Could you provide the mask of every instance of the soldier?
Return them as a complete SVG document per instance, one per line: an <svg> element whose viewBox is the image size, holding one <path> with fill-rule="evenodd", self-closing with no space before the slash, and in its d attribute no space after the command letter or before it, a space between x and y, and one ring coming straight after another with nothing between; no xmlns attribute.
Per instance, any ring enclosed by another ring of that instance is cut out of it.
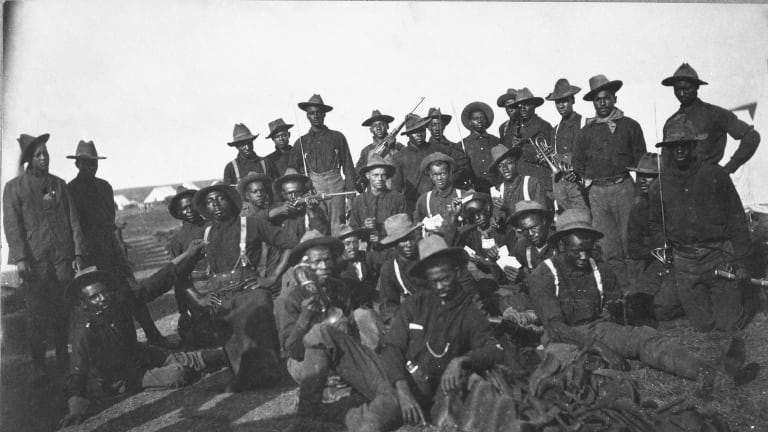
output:
<svg viewBox="0 0 768 432"><path fill-rule="evenodd" d="M534 96L527 87L517 91L513 106L517 109L520 125L519 130L512 139L512 147L522 147L521 161L519 168L521 174L536 177L545 189L551 199L552 189L552 173L550 168L539 163L539 155L531 143L526 140L541 137L549 139L552 132L552 126L535 113L535 109L544 103L543 98Z"/></svg>
<svg viewBox="0 0 768 432"><path fill-rule="evenodd" d="M308 177L295 173L290 167L286 174L274 181L273 187L275 195L282 196L283 203L269 211L269 220L273 225L281 227L291 238L298 242L306 231L314 229L324 234L330 234L329 221L319 199L307 195L312 187L312 183Z"/></svg>
<svg viewBox="0 0 768 432"><path fill-rule="evenodd" d="M700 86L709 84L700 79L694 69L684 62L673 75L663 80L661 85L673 87L675 96L681 104L679 110L668 119L664 127L665 134L672 121L677 115L682 114L692 121L697 132L707 136L696 147L697 157L705 163L718 164L723 157L727 139L726 134L741 142L729 161L723 167L727 173L731 174L750 159L755 152L760 142L760 135L753 127L738 119L732 111L704 102L698 96L698 90Z"/></svg>
<svg viewBox="0 0 768 432"><path fill-rule="evenodd" d="M460 391L463 386L463 378L473 371L484 371L503 359L503 350L492 335L489 322L472 300L472 290L465 286L459 276L467 261L466 253L460 248L449 247L440 236L430 236L418 242L420 261L410 269L409 274L428 280L430 289L416 293L404 301L398 310L388 332L384 337L384 348L381 356L389 382L395 386L403 422L411 424L424 424L431 419L427 414L434 403L441 395Z"/></svg>
<svg viewBox="0 0 768 432"><path fill-rule="evenodd" d="M406 213L402 213L391 216L384 221L386 236L381 241L382 246L388 247L395 246L395 255L383 263L377 289L379 295L377 304L384 324L388 326L398 307L406 297L419 290L426 288L425 281L414 278L409 273L410 268L417 263L418 259L417 243L420 237L421 224L414 224Z"/></svg>
<svg viewBox="0 0 768 432"><path fill-rule="evenodd" d="M237 157L225 166L223 177L223 183L231 185L236 185L245 174L252 172L263 173L267 175L271 178L275 178L279 176L278 172L273 163L265 158L259 157L254 151L253 146L253 142L259 135L253 135L247 127L243 123L239 123L234 126L232 142L226 143L231 147L236 147L238 152Z"/></svg>
<svg viewBox="0 0 768 432"><path fill-rule="evenodd" d="M295 125L291 124L286 124L282 118L269 122L268 127L270 131L266 138L273 140L275 148L274 152L266 156L265 159L269 160L275 167L277 171L277 176L284 174L288 166L292 150L290 143L290 129Z"/></svg>
<svg viewBox="0 0 768 432"><path fill-rule="evenodd" d="M489 272L494 280L501 280L501 272L495 262L499 257L499 249L506 245L509 251L515 243L515 234L513 230L507 230L493 220L493 203L490 195L480 192L476 192L468 196L466 202L462 205L461 212L462 221L467 225L460 227L456 242L458 246L470 248L475 254L469 253L469 260L476 265L480 272L474 273L476 279L487 278Z"/></svg>
<svg viewBox="0 0 768 432"><path fill-rule="evenodd" d="M344 250L339 259L340 273L340 277L344 279L349 279L362 284L361 287L353 292L353 296L360 296L363 298L354 300L358 304L372 307L375 296L378 273L375 269L370 257L366 252L360 249L360 241L368 241L368 234L369 230L365 228L355 228L348 225L342 225L336 236L344 245Z"/></svg>
<svg viewBox="0 0 768 432"><path fill-rule="evenodd" d="M430 133L430 138L428 142L429 145L440 144L458 151L464 152L461 143L455 143L447 139L444 134L444 130L451 121L452 116L447 114L442 114L439 108L431 107L428 112L429 123L427 128Z"/></svg>
<svg viewBox="0 0 768 432"><path fill-rule="evenodd" d="M46 144L49 138L49 133L36 137L22 134L18 139L21 149L20 168L26 167L17 177L6 183L3 195L3 222L8 248L8 263L16 265L25 301L28 327L27 331L34 375L31 385L38 386L47 380L45 361L47 333L53 329L57 366L61 371L68 366L67 332L68 316L68 306L65 296L65 286L73 278L73 266L81 268L86 252L86 247L77 212L65 182L61 179L49 173L49 156Z"/></svg>
<svg viewBox="0 0 768 432"><path fill-rule="evenodd" d="M606 236L600 242L606 262L618 278L621 289L627 291L629 284L625 261L627 254L626 229L630 211L634 203L635 188L634 183L626 167L635 166L646 150L645 140L640 125L634 120L624 115L623 111L615 107L616 93L624 84L619 80L610 81L604 75L597 75L589 79L590 90L582 99L593 102L596 116L587 120L578 139L573 158L573 167L576 173L569 173L569 178L573 179L575 174L581 177L588 186L589 202L596 229Z"/></svg>
<svg viewBox="0 0 768 432"><path fill-rule="evenodd" d="M383 221L392 215L406 211L406 204L404 196L400 193L387 190L387 182L395 173L395 167L384 159L375 154L370 154L364 166L360 168L360 176L366 178L369 185L366 191L353 199L350 217L350 226L369 229L371 243L377 244L380 238Z"/></svg>
<svg viewBox="0 0 768 432"><path fill-rule="evenodd" d="M555 150L556 157L568 164L572 164L572 155L580 133L580 129L583 125L582 116L574 111L575 95L580 93L581 87L570 85L567 79L562 78L557 81L553 90L545 99L554 102L556 108L562 119L554 128L548 142L549 146ZM559 210L563 210L579 208L586 209L587 205L585 199L586 191L578 185L570 182L562 176L555 176L553 188L553 198Z"/></svg>
<svg viewBox="0 0 768 432"><path fill-rule="evenodd" d="M696 146L705 137L697 132L692 121L682 114L668 122L663 141L656 146L668 149L671 159L664 167L659 183L660 189L652 186L649 193L650 207L650 228L654 244L662 246L664 235L674 249L675 278L682 306L692 325L698 331L707 332L713 330L731 331L742 328L748 323L749 318L743 306L739 283L717 278L713 270L732 266L739 281L749 278L747 262L750 251L750 237L744 210L737 192L726 171L718 166L704 162L696 154ZM660 193L663 193L664 220L662 216Z"/></svg>
<svg viewBox="0 0 768 432"><path fill-rule="evenodd" d="M388 135L390 122L395 121L393 117L382 113L378 110L373 110L371 116L362 123L363 128L368 126L373 138L373 142L365 146L361 151L356 167L358 171L362 168L369 158L371 152L379 145L383 145L383 151L377 155L381 157L389 163L392 163L393 157L406 146L396 141L396 137Z"/></svg>
<svg viewBox="0 0 768 432"><path fill-rule="evenodd" d="M254 216L266 210L267 211L273 208L272 179L266 175L261 173L250 172L238 182L237 187L243 201L243 208L241 211L241 216Z"/></svg>
<svg viewBox="0 0 768 432"><path fill-rule="evenodd" d="M320 95L315 94L306 102L300 102L297 106L305 112L311 126L307 133L294 142L293 154L289 162L288 167L305 174L312 182L318 193L335 193L349 191L355 191L355 183L356 175L347 140L342 133L328 128L325 124L325 115L334 108L325 104ZM328 215L332 232L338 230L338 226L345 222L346 202L344 196L335 196L329 202L328 209ZM340 176L343 171L344 179Z"/></svg>
<svg viewBox="0 0 768 432"><path fill-rule="evenodd" d="M544 188L536 177L525 175L520 175L519 170L520 159L522 152L520 147L507 148L503 145L496 145L491 152L493 160L488 169L499 177L500 182L490 190L497 217L501 217L504 210L510 207L514 207L515 203L525 200L534 200L546 206L548 202Z"/></svg>
<svg viewBox="0 0 768 432"><path fill-rule="evenodd" d="M456 164L454 159L442 153L432 153L422 160L420 165L421 171L428 175L433 185L432 189L422 194L417 200L414 212L414 221L423 221L426 217L431 220L439 215L442 219L439 224L432 221L426 222L426 230L438 232L445 236L447 241L451 243L456 230L455 218L461 207L462 199L473 191L465 191L455 188L450 180Z"/></svg>
<svg viewBox="0 0 768 432"><path fill-rule="evenodd" d="M60 427L81 424L89 407L89 381L94 379L92 372L97 371L103 388L117 391L122 387L128 394L148 389L156 390L179 387L190 383L190 373L223 366L226 361L222 349L172 353L138 343L130 306L140 298L142 303L149 302L172 286L180 270L191 257L201 251L204 242L197 239L185 252L129 292L118 288L119 281L109 272L90 267L80 271L67 289L70 299L78 299L86 316L85 322L75 328L72 340L72 366L65 385L65 392L68 399L68 414L61 420Z"/></svg>
<svg viewBox="0 0 768 432"><path fill-rule="evenodd" d="M575 345L580 348L590 347L598 352L608 361L612 368L621 368L625 358L637 359L655 368L685 378L699 381L703 390L710 390L724 385L725 377L716 368L679 344L650 327L645 326L635 327L602 320L604 307L621 299L622 295L618 288L616 278L607 266L595 262L591 255L596 242L603 234L592 227L590 214L582 210L568 210L558 217L556 233L552 235L551 241L558 246L558 253L538 266L528 279L536 314L543 324L550 342L560 342Z"/></svg>
<svg viewBox="0 0 768 432"><path fill-rule="evenodd" d="M363 343L378 343L378 335L365 334L364 329L376 328L370 324L375 318L372 311L358 308L359 304L354 303L353 294L356 287L336 277L337 261L343 251L342 241L329 236L321 236L302 241L291 253L290 263L296 266L297 283L286 296L280 298L276 309L280 326L280 345L288 356L287 368L290 375L299 385L298 415L304 418L295 425L296 430L306 430L319 417L342 417L348 429L356 431L382 431L396 423L399 415L396 398L373 346ZM355 390L349 398L342 413L322 408L323 393L329 375L336 372L342 381Z"/></svg>
<svg viewBox="0 0 768 432"><path fill-rule="evenodd" d="M493 109L483 102L472 102L463 109L461 116L462 124L471 132L463 140L471 168L473 185L477 191L488 193L491 186L495 181L489 168L492 161L491 149L501 142L498 138L486 132L492 123L494 118Z"/></svg>
<svg viewBox="0 0 768 432"><path fill-rule="evenodd" d="M392 180L392 189L404 195L410 212L414 206L419 195L431 189L432 185L427 174L421 168L421 161L428 155L438 152L452 157L457 163L457 167L454 171L451 182L466 178L469 167L467 157L463 153L452 148L436 142L431 144L426 142L426 129L431 120L422 118L416 114L411 114L406 117L405 131L400 134L408 136L409 141L407 147L396 155L392 162L395 167L395 174Z"/></svg>
<svg viewBox="0 0 768 432"><path fill-rule="evenodd" d="M508 88L506 92L497 98L497 107L504 108L509 118L500 125L499 130L500 143L509 148L512 148L512 140L516 134L516 127L519 122L519 116L517 107L514 103L517 95L517 90L513 88Z"/></svg>

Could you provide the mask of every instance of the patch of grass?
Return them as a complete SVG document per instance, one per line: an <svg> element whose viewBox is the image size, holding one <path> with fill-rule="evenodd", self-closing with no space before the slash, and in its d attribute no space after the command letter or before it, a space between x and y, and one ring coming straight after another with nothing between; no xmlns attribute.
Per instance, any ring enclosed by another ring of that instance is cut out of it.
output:
<svg viewBox="0 0 768 432"><path fill-rule="evenodd" d="M157 231L173 229L180 226L181 222L170 215L166 207L163 203L158 203L146 210L135 208L119 211L117 215L118 225L122 222L128 222L123 232L123 238L127 241L137 237L153 236Z"/></svg>

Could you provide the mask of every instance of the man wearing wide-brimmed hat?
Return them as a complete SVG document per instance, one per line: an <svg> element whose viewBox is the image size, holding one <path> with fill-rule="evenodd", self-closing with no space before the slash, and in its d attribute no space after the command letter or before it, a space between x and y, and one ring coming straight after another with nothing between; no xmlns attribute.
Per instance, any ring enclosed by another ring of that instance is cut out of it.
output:
<svg viewBox="0 0 768 432"><path fill-rule="evenodd" d="M409 214L401 213L390 216L384 222L385 237L381 239L381 245L385 247L395 247L394 256L388 259L382 264L378 286L379 295L378 304L380 313L385 325L388 325L402 301L416 291L426 288L424 281L413 277L409 273L410 268L418 262L418 254L417 243L421 233L421 224L414 224Z"/></svg>
<svg viewBox="0 0 768 432"><path fill-rule="evenodd" d="M325 115L334 108L325 104L320 94L314 94L308 101L299 103L298 107L306 112L306 116L310 124L310 130L294 142L293 151L288 167L306 175L312 182L317 192L322 193L336 193L348 191L355 191L356 174L354 164L346 138L342 133L328 128L325 124ZM339 225L345 222L346 208L349 204L344 196L334 196L328 203L328 215L332 231L337 230ZM340 176L343 171L344 177Z"/></svg>
<svg viewBox="0 0 768 432"><path fill-rule="evenodd" d="M243 176L250 172L264 173L271 178L276 178L280 174L270 160L258 156L254 150L253 143L259 134L253 135L249 129L242 122L234 125L233 136L233 141L226 143L231 147L235 147L238 152L237 157L226 164L223 176L223 183L231 185L236 185Z"/></svg>
<svg viewBox="0 0 768 432"><path fill-rule="evenodd" d="M623 368L623 359L637 359L657 369L688 379L700 381L704 388L721 387L727 379L716 367L651 327L624 325L602 319L604 309L612 309L622 298L615 276L607 265L596 263L592 256L596 241L603 234L593 228L589 212L582 210L567 210L557 218L555 234L549 239L558 249L558 253L541 264L533 271L528 283L536 314L543 323L549 342L559 342L571 344L581 348L588 346L599 351L609 362L611 368Z"/></svg>
<svg viewBox="0 0 768 432"><path fill-rule="evenodd" d="M203 236L207 240L206 254L210 268L209 284L192 298L198 307L192 309L193 322L198 317L202 320L208 319L211 323L223 323L232 329L231 334L207 333L202 328L199 337L204 338L210 335L223 339L215 342L223 344L228 356L234 375L228 387L233 391L243 391L254 387L273 384L280 378L278 353L274 351L276 330L272 307L272 288L279 285L279 279L288 267L288 260L291 250L298 243L284 231L257 217L239 217L241 202L240 195L232 185L216 184L201 189L193 196L193 206L212 223ZM260 262L262 252L262 241L282 251L280 260L271 273L265 276L257 273L256 265Z"/></svg>
<svg viewBox="0 0 768 432"><path fill-rule="evenodd" d="M428 112L429 123L427 128L430 133L429 144L440 144L458 151L463 151L462 144L460 143L455 143L447 139L444 134L446 126L451 123L452 116L448 114L443 114L439 108L435 107L431 107Z"/></svg>
<svg viewBox="0 0 768 432"><path fill-rule="evenodd" d="M505 246L510 250L515 243L516 236L514 230L507 228L506 224L500 224L493 219L493 205L491 195L480 192L475 192L465 198L466 202L462 204L460 212L463 225L459 226L456 245L469 248L475 252L469 256L470 261L476 265L478 271L470 268L476 279L491 278L500 281L502 277L501 272L495 262L499 257L499 249Z"/></svg>
<svg viewBox="0 0 768 432"><path fill-rule="evenodd" d="M473 293L460 279L460 274L467 264L467 255L461 248L449 247L440 236L430 236L421 240L418 245L420 261L410 269L411 275L427 280L429 289L417 292L403 301L384 338L384 349L381 356L389 382L394 383L404 423L423 424L436 418L436 412L431 409L442 396L461 391L463 386L461 377L466 373L479 372L486 370L503 359L503 349L493 336L488 320L477 307L472 299Z"/></svg>
<svg viewBox="0 0 768 432"><path fill-rule="evenodd" d="M508 120L504 121L499 128L499 138L503 143L507 139L511 139L516 133L519 122L519 119L517 107L514 103L517 96L517 90L513 88L508 88L506 92L501 95L497 99L497 106L504 109L508 116ZM511 141L510 141L508 146L511 145Z"/></svg>
<svg viewBox="0 0 768 432"><path fill-rule="evenodd" d="M400 134L408 136L408 146L396 155L393 161L395 168L395 174L392 181L392 189L403 194L411 212L419 196L433 187L428 176L421 170L421 161L430 154L439 153L449 156L455 160L457 165L453 172L452 182L466 178L469 170L469 163L467 157L464 153L453 148L436 142L431 144L426 141L426 129L431 120L428 118L424 119L415 114L409 114L406 118L405 130Z"/></svg>
<svg viewBox="0 0 768 432"><path fill-rule="evenodd" d="M381 150L377 156L381 157L386 161L391 163L395 154L402 150L406 146L396 141L396 136L389 137L389 124L394 121L394 117L382 113L376 109L372 111L370 117L363 121L362 126L369 128L373 138L373 142L367 145L362 149L355 168L359 170L364 166L368 159L371 152L379 146L381 146Z"/></svg>
<svg viewBox="0 0 768 432"><path fill-rule="evenodd" d="M700 86L709 84L700 79L695 70L687 63L683 63L671 76L666 78L660 83L664 86L670 86L674 88L674 93L680 104L679 110L668 119L664 127L665 134L673 118L678 114L685 114L689 120L693 122L696 132L708 135L697 144L696 152L699 159L706 163L717 164L723 159L728 134L732 138L740 141L739 146L730 159L723 167L729 174L733 173L753 156L760 142L760 135L752 126L737 118L733 112L718 106L704 102L698 97L698 90Z"/></svg>
<svg viewBox="0 0 768 432"><path fill-rule="evenodd" d="M295 125L286 123L281 117L268 123L268 127L271 133L265 137L274 141L275 151L264 158L271 161L277 171L277 175L283 174L288 166L292 151L292 147L290 144L290 129Z"/></svg>
<svg viewBox="0 0 768 432"><path fill-rule="evenodd" d="M524 282L526 276L532 272L542 261L553 256L556 250L555 246L550 243L550 238L553 233L552 227L553 217L553 212L537 201L521 201L509 206L510 215L508 221L510 225L520 233L514 246L510 251L511 255L515 257L522 266L520 269L504 268L505 272L509 280L513 282Z"/></svg>
<svg viewBox="0 0 768 432"><path fill-rule="evenodd" d="M404 195L387 189L387 182L395 173L395 167L377 154L370 152L365 166L360 168L360 176L366 178L368 185L366 191L356 196L352 202L349 225L358 228L365 228L369 230L371 244L378 244L382 231L382 223L390 216L408 211Z"/></svg>
<svg viewBox="0 0 768 432"><path fill-rule="evenodd" d="M32 386L42 384L47 378L45 359L47 333L53 328L58 368L66 368L68 359L67 348L67 336L68 304L64 296L64 287L73 278L72 265L73 261L79 266L83 264L87 249L77 212L64 180L49 173L50 158L47 149L49 134L44 134L37 137L23 134L18 139L21 152L19 169L26 167L18 176L5 184L3 195L3 223L8 249L8 263L16 266L21 283L20 288L25 300L27 319L27 337L29 341L33 372Z"/></svg>
<svg viewBox="0 0 768 432"><path fill-rule="evenodd" d="M420 168L423 173L429 176L432 185L432 189L420 195L418 199L413 213L415 221L420 222L427 218L442 217L442 223L438 226L431 223L426 224L430 231L435 230L448 238L451 243L456 228L454 219L458 215L462 202L462 198L473 192L456 188L451 181L453 172L456 168L456 163L454 159L442 153L431 153L421 161Z"/></svg>
<svg viewBox="0 0 768 432"><path fill-rule="evenodd" d="M499 138L487 132L488 127L492 124L494 117L493 111L490 106L482 102L477 101L469 103L462 111L461 118L462 123L471 133L462 140L470 163L472 174L472 182L476 190L487 193L494 181L488 180L494 178L488 167L492 163L491 149L500 142Z"/></svg>
<svg viewBox="0 0 768 432"><path fill-rule="evenodd" d="M589 118L580 133L572 161L575 174L581 177L588 186L588 200L594 220L595 227L605 235L601 245L606 262L610 265L616 275L623 290L627 289L629 284L625 261L627 254L626 228L630 211L634 204L635 188L627 167L635 166L646 150L645 140L640 125L615 106L617 98L616 93L624 83L619 80L610 80L603 75L596 75L589 79L590 90L582 99L592 102L597 116ZM569 172L568 177L573 179L573 175Z"/></svg>
<svg viewBox="0 0 768 432"><path fill-rule="evenodd" d="M272 179L267 175L262 173L250 172L242 178L237 184L237 188L243 201L243 207L241 211L241 215L246 216L254 216L273 207L274 202L272 186Z"/></svg>
<svg viewBox="0 0 768 432"><path fill-rule="evenodd" d="M340 273L340 277L353 280L363 284L363 289L357 290L353 295L365 297L365 300L359 301L359 304L366 304L370 307L375 296L378 273L374 268L370 256L366 251L360 250L360 241L368 241L369 230L365 228L357 228L347 225L342 225L337 233L335 237L343 242L344 250L339 259Z"/></svg>
<svg viewBox="0 0 768 432"><path fill-rule="evenodd" d="M307 196L312 187L312 183L308 177L298 173L291 168L287 168L286 174L276 179L273 185L274 194L282 199L282 203L268 210L268 219L274 226L278 226L294 240L299 241L306 231L314 229L324 234L329 234L331 230L327 214L322 201L311 196Z"/></svg>
<svg viewBox="0 0 768 432"><path fill-rule="evenodd" d="M344 252L344 246L341 240L309 230L300 244L291 252L290 262L295 268L296 282L285 290L286 294L279 297L276 309L281 350L287 359L287 369L292 378L299 384L297 412L299 416L293 430L309 430L310 424L321 418L334 421L343 421L349 430L382 431L397 421L400 413L393 389L383 372L383 367L375 351L379 341L380 331L375 324L377 320L375 312L360 305L355 293L360 287L352 280L338 278L338 260ZM340 411L323 409L324 392L332 375L336 375L335 383L340 382L352 387L360 397Z"/></svg>
<svg viewBox="0 0 768 432"><path fill-rule="evenodd" d="M652 183L658 178L661 167L658 154L649 152L642 157L636 167L627 167L636 173L636 181L639 192L634 206L631 211L627 227L628 251L628 270L633 292L645 292L654 296L655 316L658 321L665 321L673 319L684 314L679 298L672 266L655 258L652 251L663 246L663 242L656 245L651 235L649 219L650 208L649 191Z"/></svg>
<svg viewBox="0 0 768 432"><path fill-rule="evenodd" d="M695 150L699 142L705 138L685 115L677 115L667 125L663 141L656 146L665 148L670 155L658 182L660 188L651 187L649 194L651 234L657 247L662 246L664 237L673 248L675 272L679 296L686 314L694 328L704 332L714 330L731 331L746 326L749 318L742 304L741 289L738 283L715 277L714 271L730 265L740 281L750 276L747 264L750 249L750 236L742 203L727 172L719 166L707 163L699 159ZM663 214L660 200L663 193Z"/></svg>
<svg viewBox="0 0 768 432"><path fill-rule="evenodd" d="M500 144L493 148L491 152L493 160L489 168L501 181L490 190L493 200L495 217L505 217L504 211L510 206L514 207L515 203L525 200L533 200L539 202L543 205L552 205L547 198L544 188L536 177L520 174L519 165L522 152L520 147L509 148Z"/></svg>

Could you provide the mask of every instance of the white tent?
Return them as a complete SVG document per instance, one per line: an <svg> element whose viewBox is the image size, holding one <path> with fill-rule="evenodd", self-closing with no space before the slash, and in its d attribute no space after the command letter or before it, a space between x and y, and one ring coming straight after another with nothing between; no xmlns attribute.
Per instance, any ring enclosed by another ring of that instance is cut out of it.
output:
<svg viewBox="0 0 768 432"><path fill-rule="evenodd" d="M188 189L198 190L201 188L192 182L186 182L181 185L181 187Z"/></svg>
<svg viewBox="0 0 768 432"><path fill-rule="evenodd" d="M132 201L128 199L125 195L119 194L121 195L115 195L114 198L114 202L119 210L123 210L125 207L134 204L138 204L134 201Z"/></svg>
<svg viewBox="0 0 768 432"><path fill-rule="evenodd" d="M159 186L154 188L144 200L143 203L148 204L150 203L161 202L165 200L168 197L174 196L176 193L175 189L171 186L168 185L164 186Z"/></svg>

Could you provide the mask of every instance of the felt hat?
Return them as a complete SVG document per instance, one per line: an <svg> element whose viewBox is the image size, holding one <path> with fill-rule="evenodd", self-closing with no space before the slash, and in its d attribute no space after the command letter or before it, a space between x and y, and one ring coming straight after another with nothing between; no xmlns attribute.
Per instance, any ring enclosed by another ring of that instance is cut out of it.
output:
<svg viewBox="0 0 768 432"><path fill-rule="evenodd" d="M588 101L593 101L595 96L599 91L607 89L611 90L615 93L623 86L623 82L620 80L610 80L602 74L593 76L589 79L590 91L584 95L583 100Z"/></svg>
<svg viewBox="0 0 768 432"><path fill-rule="evenodd" d="M656 148L683 142L694 142L702 140L706 138L708 134L698 134L692 121L687 119L688 118L684 115L679 114L672 117L668 122L664 129L664 137L662 142L656 144Z"/></svg>
<svg viewBox="0 0 768 432"><path fill-rule="evenodd" d="M226 143L230 146L234 146L241 145L241 143L252 141L256 139L260 134L253 135L249 129L245 125L241 123L237 123L234 127L233 134L233 141Z"/></svg>
<svg viewBox="0 0 768 432"><path fill-rule="evenodd" d="M441 257L448 257L454 260L460 266L465 266L469 258L463 248L457 247L449 247L443 237L439 235L431 235L420 240L418 244L418 248L420 260L410 269L409 273L413 276L422 277L430 263L435 259Z"/></svg>
<svg viewBox="0 0 768 432"><path fill-rule="evenodd" d="M579 209L569 209L559 215L555 224L556 232L551 235L549 241L554 244L567 234L578 231L587 232L593 235L596 239L603 238L603 233L593 228L592 223L592 217L589 210Z"/></svg>
<svg viewBox="0 0 768 432"><path fill-rule="evenodd" d="M325 112L329 112L333 110L333 107L326 105L323 101L322 97L318 94L313 94L307 102L302 102L298 103L298 107L303 111L307 111L308 108L313 107L318 107L321 111Z"/></svg>
<svg viewBox="0 0 768 432"><path fill-rule="evenodd" d="M372 111L372 115L361 124L365 127L371 126L374 122L379 121L383 121L388 124L395 120L393 117L388 115L383 114L378 110L376 109Z"/></svg>
<svg viewBox="0 0 768 432"><path fill-rule="evenodd" d="M311 180L306 176L299 173L294 168L287 168L284 175L276 179L273 184L273 189L277 197L282 193L282 185L287 182L292 181L298 181L303 183L306 185L306 189L310 189L312 184Z"/></svg>
<svg viewBox="0 0 768 432"><path fill-rule="evenodd" d="M288 130L294 126L293 124L286 124L282 118L279 118L275 120L268 123L268 127L270 131L269 135L266 136L267 140L273 138L275 134L279 132L284 130Z"/></svg>
<svg viewBox="0 0 768 432"><path fill-rule="evenodd" d="M497 106L500 107L505 107L507 101L512 100L514 101L517 97L517 90L513 88L508 88L506 92L498 97L497 100Z"/></svg>
<svg viewBox="0 0 768 432"><path fill-rule="evenodd" d="M336 239L342 240L348 237L352 236L356 236L361 239L367 239L369 234L370 230L366 228L354 228L348 225L344 224L345 225L340 225L335 235Z"/></svg>
<svg viewBox="0 0 768 432"><path fill-rule="evenodd" d="M99 282L103 283L111 289L115 289L115 279L110 272L99 270L94 266L90 266L79 271L68 285L66 289L66 296L70 299L77 299L80 295L81 290L85 287Z"/></svg>
<svg viewBox="0 0 768 432"><path fill-rule="evenodd" d="M50 134L45 133L37 137L25 134L21 134L17 140L19 142L21 154L20 155L20 159L22 163L27 162L31 159L32 155L37 147L39 145L47 143L48 139L50 138Z"/></svg>
<svg viewBox="0 0 768 432"><path fill-rule="evenodd" d="M415 231L421 228L421 223L414 224L408 214L404 213L389 216L384 222L384 228L386 236L380 240L381 245L385 246L393 244L399 241Z"/></svg>
<svg viewBox="0 0 768 432"><path fill-rule="evenodd" d="M498 144L491 149L491 155L493 160L489 167L489 172L493 172L497 167L500 162L504 159L510 156L519 159L522 154L522 148L518 146L509 148L502 144Z"/></svg>
<svg viewBox="0 0 768 432"><path fill-rule="evenodd" d="M226 195L235 208L235 213L239 213L242 208L242 199L236 188L233 186L222 183L218 183L203 188L196 192L193 197L193 206L202 216L209 220L214 217L209 212L206 205L206 197L210 192L219 191Z"/></svg>
<svg viewBox="0 0 768 432"><path fill-rule="evenodd" d="M440 118L441 122L444 127L450 123L452 116L450 115L441 113L440 109L435 107L431 107L428 112L428 117L430 120Z"/></svg>
<svg viewBox="0 0 768 432"><path fill-rule="evenodd" d="M359 171L361 176L363 176L369 171L376 168L382 168L386 169L386 173L387 177L392 177L395 172L395 167L373 151L368 151L368 158L365 166L361 167Z"/></svg>
<svg viewBox="0 0 768 432"><path fill-rule="evenodd" d="M627 170L634 171L641 174L653 174L657 175L660 173L659 169L658 158L658 154L655 153L647 152L640 158L637 164L637 167L626 167Z"/></svg>
<svg viewBox="0 0 768 432"><path fill-rule="evenodd" d="M106 159L106 157L99 156L96 150L95 145L92 141L85 141L81 140L77 145L75 155L69 155L65 157L68 159L80 159L78 158L95 160Z"/></svg>
<svg viewBox="0 0 768 432"><path fill-rule="evenodd" d="M238 192L244 201L246 200L245 195L246 189L249 184L258 181L263 183L265 189L270 196L272 192L272 181L271 177L263 173L250 172L246 175L238 182L237 187Z"/></svg>
<svg viewBox="0 0 768 432"><path fill-rule="evenodd" d="M301 239L299 244L292 250L289 256L289 264L293 266L299 263L308 249L319 246L326 246L330 248L334 258L338 258L343 253L344 247L343 243L337 238L322 234L316 230L313 229L305 232Z"/></svg>
<svg viewBox="0 0 768 432"><path fill-rule="evenodd" d="M479 110L485 113L488 122L487 126L489 127L493 122L494 118L494 114L492 108L488 104L478 101L469 103L462 111L461 118L462 123L464 127L471 130L470 126L469 119L471 113Z"/></svg>
<svg viewBox="0 0 768 432"><path fill-rule="evenodd" d="M662 80L661 84L664 86L672 86L678 81L688 81L700 85L708 85L708 83L700 79L699 79L698 75L694 69L687 63L682 63L682 65L675 71L673 75Z"/></svg>
<svg viewBox="0 0 768 432"><path fill-rule="evenodd" d="M543 205L537 201L529 200L524 200L516 203L509 202L507 207L511 214L508 221L513 225L517 225L517 220L524 215L530 213L539 213L546 217L548 215L552 213Z"/></svg>
<svg viewBox="0 0 768 432"><path fill-rule="evenodd" d="M563 78L558 79L553 90L546 98L546 99L550 101L554 101L575 95L576 94L581 91L580 87L571 85L567 79Z"/></svg>
<svg viewBox="0 0 768 432"><path fill-rule="evenodd" d="M183 219L176 209L179 201L184 198L193 198L197 190L195 189L188 189L183 186L179 186L176 191L177 193L171 199L168 205L168 210L171 216L177 219L181 220Z"/></svg>
<svg viewBox="0 0 768 432"><path fill-rule="evenodd" d="M541 106L544 102L544 98L534 96L532 92L526 87L517 91L517 96L514 102L513 106L518 106L524 102L528 102L532 103L536 107Z"/></svg>
<svg viewBox="0 0 768 432"><path fill-rule="evenodd" d="M451 166L452 170L455 170L457 165L455 160L451 157L443 153L439 152L435 152L428 155L421 161L420 167L420 171L424 173L425 175L429 175L429 168L432 163L439 162L441 161L446 162Z"/></svg>
<svg viewBox="0 0 768 432"><path fill-rule="evenodd" d="M413 114L407 114L405 121L405 130L399 134L402 135L406 135L413 132L426 128L430 120L429 118L423 119L419 115Z"/></svg>
<svg viewBox="0 0 768 432"><path fill-rule="evenodd" d="M491 205L492 205L492 198L489 194L482 192L473 192L465 197L462 197L462 201L465 201L463 205L466 205L473 201L483 201Z"/></svg>

